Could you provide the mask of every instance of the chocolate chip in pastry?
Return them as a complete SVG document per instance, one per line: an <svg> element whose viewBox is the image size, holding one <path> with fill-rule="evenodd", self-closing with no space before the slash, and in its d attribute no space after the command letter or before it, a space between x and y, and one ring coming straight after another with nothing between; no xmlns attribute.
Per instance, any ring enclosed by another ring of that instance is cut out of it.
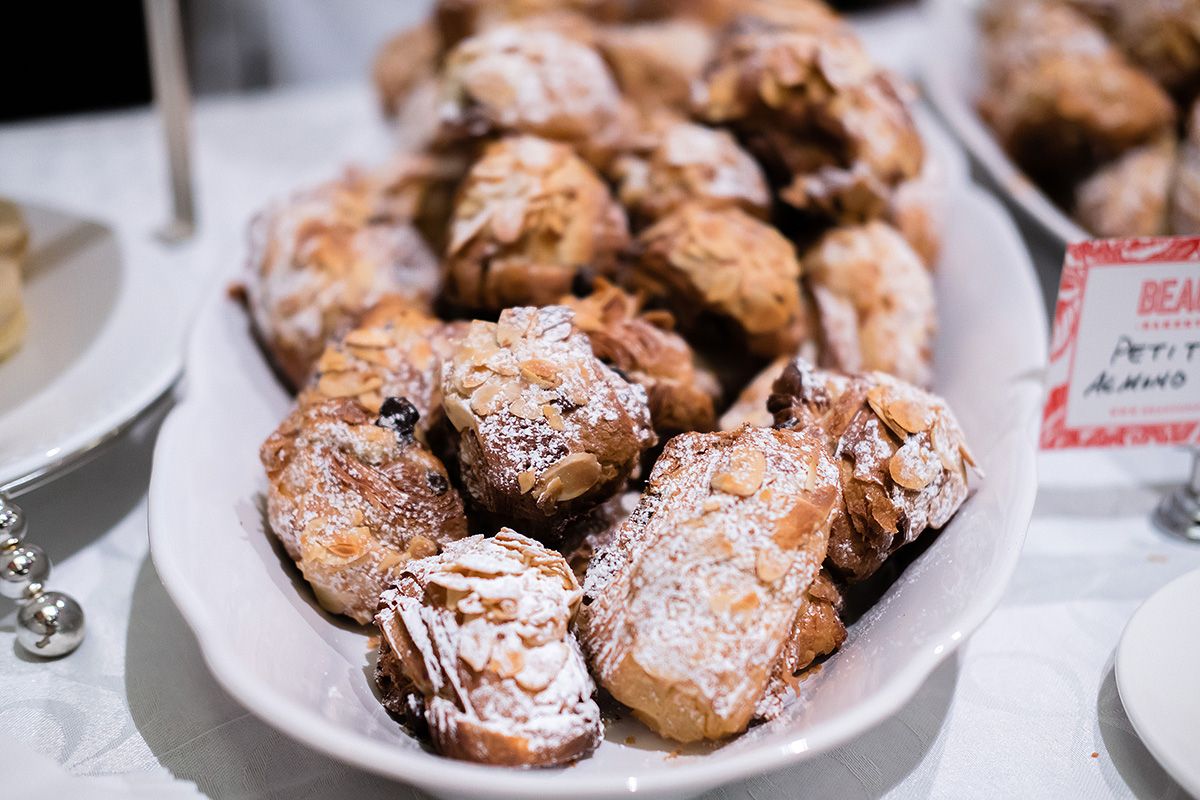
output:
<svg viewBox="0 0 1200 800"><path fill-rule="evenodd" d="M635 289L670 308L685 329L695 333L705 319L717 319L743 341L753 354L766 357L793 353L807 334L807 318L799 290L800 265L792 244L775 228L735 208L710 209L689 202L640 234L637 243L640 255L629 279Z"/></svg>
<svg viewBox="0 0 1200 800"><path fill-rule="evenodd" d="M574 327L587 334L596 357L619 372L626 379L643 387L647 394L653 425L662 441L679 432L711 430L715 423L715 402L721 392L715 376L696 362L695 354L685 340L673 331L674 322L671 314L660 311L643 311L640 299L601 279L595 285L591 294L580 299L567 294L559 302L575 312Z"/></svg>
<svg viewBox="0 0 1200 800"><path fill-rule="evenodd" d="M929 385L931 377L932 344L936 325L932 279L918 256L895 229L883 222L873 221L861 226L836 228L828 232L804 257L804 274L816 306L821 347L820 358L822 365L846 371L880 370L921 386Z"/></svg>
<svg viewBox="0 0 1200 800"><path fill-rule="evenodd" d="M423 311L411 307L404 298L388 297L367 312L356 327L328 345L317 362L309 383L298 397L299 406L304 407L340 398L354 399L368 414L378 414L386 397L404 397L420 415L413 432L419 441L428 444L430 432L444 419L441 402L441 364L467 329L466 322L445 323Z"/></svg>
<svg viewBox="0 0 1200 800"><path fill-rule="evenodd" d="M455 205L445 263L447 300L465 308L494 312L517 304L547 305L571 290L572 284L585 266L598 275L613 274L618 254L629 244L625 215L598 175L567 146L530 136L520 136L493 143L470 169Z"/></svg>
<svg viewBox="0 0 1200 800"><path fill-rule="evenodd" d="M594 556L585 581L585 602L578 620L580 640L597 681L655 732L682 742L723 738L744 730L755 712L825 554L829 517L837 492L838 473L819 432L744 427L730 433L684 433L669 441L655 466L638 507L620 529L614 543Z"/></svg>
<svg viewBox="0 0 1200 800"><path fill-rule="evenodd" d="M467 524L460 496L450 484L444 464L413 437L419 414L414 406L403 398L387 398L377 415L369 412L355 399L343 398L296 408L260 448L260 458L268 476L267 514L271 529L302 572L322 607L365 624L372 620L380 593L407 561L435 554L443 544L467 535Z"/></svg>
<svg viewBox="0 0 1200 800"><path fill-rule="evenodd" d="M815 369L803 359L794 360L777 382L769 405L780 428L809 430L817 426L829 436L841 475L840 492L830 534L828 560L840 575L850 581L862 581L874 573L895 550L917 539L925 530L943 527L969 495L969 471L976 465L954 414L944 400L880 371L850 375Z"/></svg>
<svg viewBox="0 0 1200 800"><path fill-rule="evenodd" d="M388 294L407 298L415 307L428 308L438 288L438 267L434 257L410 221L383 213L380 185L372 175L350 170L344 177L296 194L259 214L251 224L249 272L245 282L245 296L257 334L284 377L295 387L301 387L329 337L350 328L364 311Z"/></svg>
<svg viewBox="0 0 1200 800"><path fill-rule="evenodd" d="M755 707L755 719L767 721L775 718L798 696L798 684L817 659L830 655L842 646L848 635L840 615L844 601L834 578L823 568L805 591L805 595L791 632L773 669L767 689Z"/></svg>
<svg viewBox="0 0 1200 800"><path fill-rule="evenodd" d="M504 24L464 40L447 55L442 75L439 141L446 147L468 140L526 133L569 145L595 165L604 165L627 135L628 111L607 65L591 46L551 27L533 24Z"/></svg>
<svg viewBox="0 0 1200 800"><path fill-rule="evenodd" d="M566 765L592 752L602 740L600 712L593 698L595 688L569 626L582 598L578 583L563 557L508 528L490 538L475 536L447 544L440 554L406 564L393 587L383 592L376 620L381 636L376 679L388 709L423 721L436 751L452 758L503 766L542 767Z"/></svg>
<svg viewBox="0 0 1200 800"><path fill-rule="evenodd" d="M1175 172L1177 147L1173 137L1168 136L1148 145L1132 148L1112 162L1105 165L1078 186L1075 195L1074 217L1089 231L1097 236L1110 238L1165 235L1168 231L1168 202L1172 180Z"/></svg>
<svg viewBox="0 0 1200 800"><path fill-rule="evenodd" d="M644 388L626 381L594 356L588 338L574 327L574 312L560 305L537 308L522 307L504 310L497 323L474 321L443 369L443 403L448 419L458 433L459 462L465 487L479 508L501 523L518 526L537 537L553 537L577 516L620 491L637 464L641 453L656 442Z"/></svg>
<svg viewBox="0 0 1200 800"><path fill-rule="evenodd" d="M647 138L647 145L618 158L612 167L618 183L618 197L636 219L653 222L660 219L688 202L710 208L735 207L759 217L765 216L770 204L769 188L759 165L728 132L669 117L658 119Z"/></svg>

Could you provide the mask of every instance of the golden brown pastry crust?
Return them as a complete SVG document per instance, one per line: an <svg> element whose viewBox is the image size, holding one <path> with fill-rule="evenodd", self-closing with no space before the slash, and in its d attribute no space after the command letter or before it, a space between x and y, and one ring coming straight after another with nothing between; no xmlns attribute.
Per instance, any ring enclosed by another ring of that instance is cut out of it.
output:
<svg viewBox="0 0 1200 800"><path fill-rule="evenodd" d="M975 464L953 412L942 399L880 372L849 375L815 369L802 359L796 359L779 378L769 404L779 427L791 429L821 428L828 436L841 473L839 501L833 516L827 559L847 581L860 581L872 575L896 549L913 541L928 528L941 529L969 495L969 470Z"/></svg>
<svg viewBox="0 0 1200 800"><path fill-rule="evenodd" d="M377 679L387 707L395 713L402 710L426 722L434 748L444 756L483 763L510 766L555 766L567 764L595 750L602 737L600 713L592 697L595 689L569 625L582 597L577 581L562 556L515 532L504 528L493 537L475 536L448 544L441 554L407 564L393 587L383 593L376 621L381 634Z"/></svg>
<svg viewBox="0 0 1200 800"><path fill-rule="evenodd" d="M640 234L637 241L639 257L630 277L633 287L669 307L685 329L694 328L704 315L716 317L734 329L754 354L767 357L794 352L807 333L807 319L799 291L800 266L792 244L773 227L734 208L711 209L689 202Z"/></svg>
<svg viewBox="0 0 1200 800"><path fill-rule="evenodd" d="M403 298L386 298L362 316L358 326L328 345L316 363L310 381L298 398L299 406L305 407L340 398L354 399L368 414L378 414L385 397L405 397L420 415L414 434L423 443L428 443L430 431L439 425L444 417L441 405L441 366L467 328L467 323L445 323L420 310L412 309Z"/></svg>
<svg viewBox="0 0 1200 800"><path fill-rule="evenodd" d="M627 135L628 113L612 76L602 58L587 44L552 27L533 24L502 24L463 41L447 55L442 77L439 141L445 146L466 140L520 134L528 134L568 144L594 164L603 165Z"/></svg>
<svg viewBox="0 0 1200 800"><path fill-rule="evenodd" d="M444 465L411 435L416 413L410 406L394 403L384 405L384 416L372 414L352 399L335 399L296 408L263 444L259 456L268 476L267 513L270 526L313 589L319 603L329 612L343 614L365 624L372 620L380 593L407 561L435 554L441 546L468 533L461 500L449 481ZM391 416L396 407L403 411L399 420Z"/></svg>
<svg viewBox="0 0 1200 800"><path fill-rule="evenodd" d="M497 323L475 321L443 369L443 403L448 419L459 435L459 456L464 486L479 507L502 523L520 525L534 536L554 536L575 517L618 492L638 463L642 451L656 443L644 389L623 379L593 356L589 339L574 328L574 312L560 305L538 309L525 307L504 310Z"/></svg>
<svg viewBox="0 0 1200 800"><path fill-rule="evenodd" d="M344 177L298 193L260 213L251 223L249 273L245 282L245 295L256 332L285 378L295 387L302 385L329 338L351 327L363 312L386 295L404 297L416 308L428 308L438 288L438 263L408 219L390 214L379 180L372 174L349 170Z"/></svg>
<svg viewBox="0 0 1200 800"><path fill-rule="evenodd" d="M669 117L657 121L646 138L647 144L617 159L613 167L618 186L617 196L635 218L655 222L689 202L709 208L735 207L759 217L765 217L770 203L770 192L761 168L727 131L711 128Z"/></svg>
<svg viewBox="0 0 1200 800"><path fill-rule="evenodd" d="M377 53L372 68L372 76L384 115L391 117L395 115L416 86L433 78L436 72L441 45L440 38L431 20L425 20L420 23L397 33L386 41Z"/></svg>
<svg viewBox="0 0 1200 800"><path fill-rule="evenodd" d="M629 244L625 215L600 177L565 145L529 136L504 139L489 146L467 175L454 208L445 262L447 299L469 309L492 311L523 304L547 305L569 291L576 276L585 265L599 275L612 275L618 254Z"/></svg>
<svg viewBox="0 0 1200 800"><path fill-rule="evenodd" d="M817 309L821 347L820 364L845 371L880 370L925 387L930 383L935 314L932 280L918 256L899 233L885 223L874 220L864 225L831 229L804 257L804 273Z"/></svg>
<svg viewBox="0 0 1200 800"><path fill-rule="evenodd" d="M1100 237L1158 236L1168 232L1168 201L1176 164L1176 143L1172 137L1164 137L1158 141L1128 150L1114 161L1103 166L1076 188L1074 216L1088 231Z"/></svg>
<svg viewBox="0 0 1200 800"><path fill-rule="evenodd" d="M1178 97L1191 99L1200 87L1200 2L1196 0L1133 0L1133 2L1113 2L1109 22L1109 29L1114 40L1132 60L1141 66L1157 81Z"/></svg>
<svg viewBox="0 0 1200 800"><path fill-rule="evenodd" d="M1068 6L1046 0L1000 0L987 6L983 16L984 36L983 48L987 85L979 103L980 110L1016 162L1056 197L1104 162L1169 130L1176 115L1169 96L1147 75L1133 66L1090 20Z"/></svg>
<svg viewBox="0 0 1200 800"><path fill-rule="evenodd" d="M601 279L588 297L563 296L561 304L575 311L574 327L588 335L595 357L618 371L628 380L642 386L646 391L654 427L662 441L679 432L711 430L715 422L715 402L721 392L716 378L707 370L697 364L694 352L685 340L673 331L674 319L665 312L643 312L640 299Z"/></svg>
<svg viewBox="0 0 1200 800"><path fill-rule="evenodd" d="M657 113L665 108L685 115L690 109L692 84L700 75L714 45L714 32L708 25L693 19L674 17L630 24L603 27L598 31L597 46L610 68L623 95L646 113Z"/></svg>
<svg viewBox="0 0 1200 800"><path fill-rule="evenodd" d="M797 686L813 662L836 651L846 641L847 631L840 617L843 601L842 594L828 570L822 569L806 590L804 600L793 624L792 630L775 665L766 691L756 706L754 718L762 720L775 719L797 696Z"/></svg>
<svg viewBox="0 0 1200 800"><path fill-rule="evenodd" d="M744 141L784 186L779 197L799 209L841 221L860 221L881 214L890 188L919 174L925 151L896 78L872 64L856 35L842 23L830 23L817 14L805 22L787 26L749 20L731 27L722 38L697 94L698 113L710 122L729 124L739 130Z"/></svg>
<svg viewBox="0 0 1200 800"><path fill-rule="evenodd" d="M593 557L585 583L585 602L578 619L579 638L598 682L657 733L684 742L725 737L740 732L749 723L799 611L807 587L813 580L824 557L829 514L836 495L837 472L819 433L745 427L729 433L683 434L668 441L636 510L620 528L615 542Z"/></svg>

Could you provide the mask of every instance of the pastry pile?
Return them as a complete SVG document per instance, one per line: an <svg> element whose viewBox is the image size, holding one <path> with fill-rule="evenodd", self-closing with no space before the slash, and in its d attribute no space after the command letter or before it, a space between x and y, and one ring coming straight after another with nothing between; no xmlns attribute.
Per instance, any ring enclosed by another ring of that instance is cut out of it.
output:
<svg viewBox="0 0 1200 800"><path fill-rule="evenodd" d="M978 108L1019 166L1084 227L1101 238L1200 233L1200 38L1200 1L1184 0L989 0L981 15L986 82Z"/></svg>
<svg viewBox="0 0 1200 800"><path fill-rule="evenodd" d="M812 666L844 643L843 596L926 530L942 528L967 497L973 461L951 409L928 391L935 312L931 273L938 237L924 148L906 106L907 88L871 62L847 26L818 0L719 0L643 4L635 0L440 0L430 21L388 43L374 74L386 114L400 116L436 94L436 121L420 148L282 200L255 219L245 296L254 332L297 402L261 449L270 526L324 608L380 630L376 680L385 707L445 756L509 766L559 766L590 754L603 738L596 685L666 739L722 740L781 713Z"/></svg>
<svg viewBox="0 0 1200 800"><path fill-rule="evenodd" d="M22 267L28 244L28 231L18 207L12 202L0 198L0 362L12 355L20 346L23 340L27 324L22 298L21 281Z"/></svg>

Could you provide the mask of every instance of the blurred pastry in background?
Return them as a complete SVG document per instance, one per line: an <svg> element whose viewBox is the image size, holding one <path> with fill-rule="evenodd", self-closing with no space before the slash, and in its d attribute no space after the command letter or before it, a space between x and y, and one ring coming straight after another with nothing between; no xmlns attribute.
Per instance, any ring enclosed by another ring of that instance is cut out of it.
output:
<svg viewBox="0 0 1200 800"><path fill-rule="evenodd" d="M987 86L979 102L980 111L1013 159L1056 200L1068 206L1075 183L1096 170L1103 163L1170 132L1177 115L1170 97L1150 76L1131 63L1092 20L1064 4L1039 0L994 0L983 13L984 53Z"/></svg>
<svg viewBox="0 0 1200 800"><path fill-rule="evenodd" d="M13 202L0 198L0 361L4 360L15 352L22 343L27 325L26 317L22 300L21 273L29 238L28 230L18 206Z"/></svg>
<svg viewBox="0 0 1200 800"><path fill-rule="evenodd" d="M1176 142L1173 136L1167 136L1147 145L1134 148L1102 167L1079 186L1076 192L1075 218L1089 230L1100 237L1148 236L1162 235L1168 233L1168 198L1176 162Z"/></svg>
<svg viewBox="0 0 1200 800"><path fill-rule="evenodd" d="M17 259L6 255L0 255L0 362L8 358L19 348L23 340L27 323L22 301L20 274L20 265Z"/></svg>
<svg viewBox="0 0 1200 800"><path fill-rule="evenodd" d="M0 257L9 257L23 262L28 246L29 235L27 226L18 205L12 201L0 198Z"/></svg>

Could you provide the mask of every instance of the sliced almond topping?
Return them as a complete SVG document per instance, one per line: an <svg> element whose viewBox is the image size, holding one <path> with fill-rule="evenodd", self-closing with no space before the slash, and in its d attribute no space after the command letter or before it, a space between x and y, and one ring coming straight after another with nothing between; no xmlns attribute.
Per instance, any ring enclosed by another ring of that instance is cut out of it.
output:
<svg viewBox="0 0 1200 800"><path fill-rule="evenodd" d="M895 482L905 488L918 491L924 488L940 474L942 465L938 455L930 448L922 446L920 439L914 437L908 440L892 457L889 462L889 473Z"/></svg>
<svg viewBox="0 0 1200 800"><path fill-rule="evenodd" d="M425 558L434 555L438 552L438 546L433 540L423 535L418 534L413 537L408 544L406 551L409 557L413 559Z"/></svg>
<svg viewBox="0 0 1200 800"><path fill-rule="evenodd" d="M769 547L764 547L757 552L755 566L756 575L761 580L767 583L773 583L783 577L790 566L790 560L773 548Z"/></svg>
<svg viewBox="0 0 1200 800"><path fill-rule="evenodd" d="M331 347L325 349L317 363L316 368L319 373L337 372L346 370L351 367L351 361L343 351Z"/></svg>
<svg viewBox="0 0 1200 800"><path fill-rule="evenodd" d="M563 418L557 408L551 404L542 405L542 412L551 428L556 431L562 431L566 428Z"/></svg>
<svg viewBox="0 0 1200 800"><path fill-rule="evenodd" d="M590 453L572 453L549 467L542 473L541 478L548 490L552 482L558 481L560 488L553 496L560 503L583 495L597 483L601 476L601 466L595 455Z"/></svg>
<svg viewBox="0 0 1200 800"><path fill-rule="evenodd" d="M525 379L543 388L555 388L561 384L562 380L553 364L543 359L534 358L523 361L519 364L520 373Z"/></svg>
<svg viewBox="0 0 1200 800"><path fill-rule="evenodd" d="M470 401L470 407L472 411L480 416L485 416L496 411L496 398L501 394L501 387L495 383L489 383L479 387L472 395Z"/></svg>
<svg viewBox="0 0 1200 800"><path fill-rule="evenodd" d="M518 674L524 666L524 659L520 650L509 648L501 648L496 652L494 652L488 665L488 669L502 678L510 678Z"/></svg>
<svg viewBox="0 0 1200 800"><path fill-rule="evenodd" d="M475 426L476 418L464 400L456 394L446 394L443 399L443 407L449 420L456 430L460 431L466 428Z"/></svg>
<svg viewBox="0 0 1200 800"><path fill-rule="evenodd" d="M543 415L541 406L530 402L524 398L519 397L509 404L508 411L519 418L533 421L541 419Z"/></svg>
<svg viewBox="0 0 1200 800"><path fill-rule="evenodd" d="M346 335L344 341L347 346L372 349L385 348L391 346L393 341L386 331L376 328L361 328L352 331Z"/></svg>
<svg viewBox="0 0 1200 800"><path fill-rule="evenodd" d="M550 502L558 502L563 490L563 484L560 478L556 476L545 481L544 486L537 499L538 504Z"/></svg>
<svg viewBox="0 0 1200 800"><path fill-rule="evenodd" d="M729 471L716 473L711 480L712 489L742 497L752 496L759 488L765 475L766 463L765 455L760 449L737 450L731 455Z"/></svg>
<svg viewBox="0 0 1200 800"><path fill-rule="evenodd" d="M518 484L521 494L526 494L532 489L536 482L536 476L532 471L526 470L517 475Z"/></svg>
<svg viewBox="0 0 1200 800"><path fill-rule="evenodd" d="M382 387L382 379L375 376L353 372L336 372L322 375L318 382L318 391L325 396L333 398L351 397L369 392Z"/></svg>
<svg viewBox="0 0 1200 800"><path fill-rule="evenodd" d="M756 592L750 591L745 594L731 605L731 610L735 613L749 612L759 607L760 603L760 598Z"/></svg>

